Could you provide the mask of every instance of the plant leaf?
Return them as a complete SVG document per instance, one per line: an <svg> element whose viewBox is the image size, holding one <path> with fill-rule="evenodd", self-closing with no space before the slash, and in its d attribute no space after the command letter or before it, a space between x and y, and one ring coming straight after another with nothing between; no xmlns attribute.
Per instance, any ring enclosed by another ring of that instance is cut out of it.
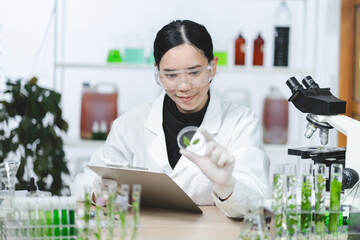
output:
<svg viewBox="0 0 360 240"><path fill-rule="evenodd" d="M196 144L199 143L200 139L196 139L193 143L194 146Z"/></svg>
<svg viewBox="0 0 360 240"><path fill-rule="evenodd" d="M183 142L185 146L189 146L190 144L190 142L189 137L188 139L185 135L183 141Z"/></svg>

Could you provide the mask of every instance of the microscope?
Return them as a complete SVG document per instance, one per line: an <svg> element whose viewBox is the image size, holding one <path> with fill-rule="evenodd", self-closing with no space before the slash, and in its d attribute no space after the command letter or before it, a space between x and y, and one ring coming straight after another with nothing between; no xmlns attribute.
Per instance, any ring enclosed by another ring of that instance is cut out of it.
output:
<svg viewBox="0 0 360 240"><path fill-rule="evenodd" d="M290 89L293 95L287 100L293 103L296 108L302 112L307 114L306 118L308 122L306 128L305 137L310 138L318 128L321 144L327 146L329 130L334 128L347 136L347 147L326 147L322 146L312 147L307 147L288 149L288 155L300 156L302 160L310 158L316 163L324 163L329 170L333 163L339 163L343 165L343 175L342 190L349 189L353 187L358 182L359 178L358 171L360 171L360 122L344 115L340 115L346 113L346 101L339 99L332 95L329 88L320 88L318 84L313 80L311 76L307 76L302 81L305 88L299 83L295 77L292 77L285 82ZM326 182L326 190L330 191L330 181L331 177L330 172Z"/></svg>

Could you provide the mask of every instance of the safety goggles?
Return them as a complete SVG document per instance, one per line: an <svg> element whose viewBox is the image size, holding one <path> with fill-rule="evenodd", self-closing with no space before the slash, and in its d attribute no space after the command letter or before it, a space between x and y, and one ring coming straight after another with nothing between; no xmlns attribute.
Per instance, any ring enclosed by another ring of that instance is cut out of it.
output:
<svg viewBox="0 0 360 240"><path fill-rule="evenodd" d="M166 90L173 90L178 89L183 82L190 85L194 88L200 87L206 85L211 81L212 77L212 65L211 62L208 66L204 67L183 70L165 71L160 71L156 68L155 72L155 76L156 82Z"/></svg>

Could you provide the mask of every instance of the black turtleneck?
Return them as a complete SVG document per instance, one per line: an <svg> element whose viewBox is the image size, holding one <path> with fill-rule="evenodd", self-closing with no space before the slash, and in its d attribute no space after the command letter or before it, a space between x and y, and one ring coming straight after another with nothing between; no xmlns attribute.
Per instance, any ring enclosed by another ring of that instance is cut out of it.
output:
<svg viewBox="0 0 360 240"><path fill-rule="evenodd" d="M163 128L165 136L168 157L170 165L174 169L178 161L181 156L177 142L177 135L179 131L185 127L190 126L195 126L199 127L202 122L210 100L210 94L208 91L208 100L206 104L200 111L193 113L186 114L179 111L175 103L166 93L165 96L163 108Z"/></svg>

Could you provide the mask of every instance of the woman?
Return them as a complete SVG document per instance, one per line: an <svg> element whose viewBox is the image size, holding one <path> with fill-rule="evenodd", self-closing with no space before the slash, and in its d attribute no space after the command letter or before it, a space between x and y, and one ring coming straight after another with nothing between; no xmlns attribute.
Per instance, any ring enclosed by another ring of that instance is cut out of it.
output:
<svg viewBox="0 0 360 240"><path fill-rule="evenodd" d="M263 150L261 125L259 121L249 109L218 98L210 91L210 85L215 75L218 58L213 56L213 50L212 39L204 26L188 20L182 21L178 20L170 23L162 28L157 34L154 44L154 53L156 69L155 78L164 91L157 99L145 103L122 115L114 121L111 131L104 145L92 155L90 164L127 164L167 173L198 205L209 205L216 204L228 217L239 217L243 215L246 209L246 200L248 196L266 196L268 189L268 159ZM179 131L189 125L198 126L207 140L205 156L200 156L185 150L179 150L176 139ZM99 181L91 171L86 169L84 173L78 175L71 189L73 194L79 199L83 196L85 186L91 187Z"/></svg>

